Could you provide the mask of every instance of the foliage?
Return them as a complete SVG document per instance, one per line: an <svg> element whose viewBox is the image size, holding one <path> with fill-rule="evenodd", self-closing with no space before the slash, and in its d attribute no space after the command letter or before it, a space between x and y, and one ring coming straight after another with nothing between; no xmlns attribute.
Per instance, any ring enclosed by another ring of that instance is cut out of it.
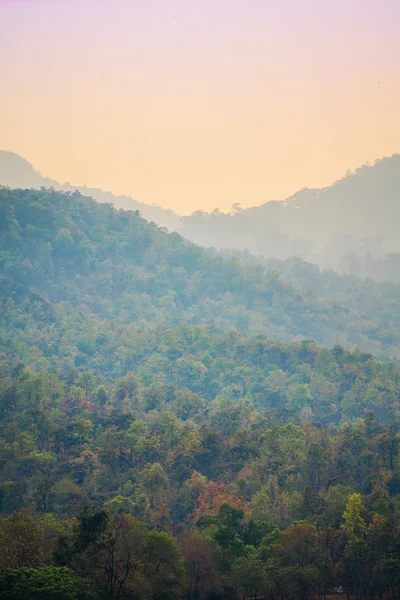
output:
<svg viewBox="0 0 400 600"><path fill-rule="evenodd" d="M358 348L350 352L337 343L330 351L307 339L286 343L230 330L226 318L233 295L269 318L276 313L292 328L292 314L302 319L301 296L278 278L213 256L144 222L137 215L94 205L75 194L1 191L2 324L0 335L0 551L1 591L5 598L78 600L83 597L110 600L201 600L249 596L307 600L339 586L356 598L395 597L400 584L400 370L397 364L380 362ZM218 297L210 311L219 323L201 322L200 307ZM317 313L310 312L303 324L318 326ZM320 306L327 329L332 325Z"/></svg>
<svg viewBox="0 0 400 600"><path fill-rule="evenodd" d="M46 566L37 569L29 568L24 568L9 570L0 582L0 591L3 599L22 600L100 600L101 597L92 583L79 577L72 571L64 567L58 567Z"/></svg>

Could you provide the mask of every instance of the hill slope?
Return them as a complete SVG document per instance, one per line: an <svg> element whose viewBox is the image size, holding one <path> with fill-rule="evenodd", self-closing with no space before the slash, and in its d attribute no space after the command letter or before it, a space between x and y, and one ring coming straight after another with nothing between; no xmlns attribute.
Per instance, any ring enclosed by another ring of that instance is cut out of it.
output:
<svg viewBox="0 0 400 600"><path fill-rule="evenodd" d="M290 341L309 337L324 345L331 346L338 342L348 347L358 344L366 350L378 354L388 351L395 356L400 346L399 334L394 331L388 341L386 329L376 320L372 320L342 306L300 291L276 272L267 270L262 264L241 264L237 258L225 259L186 241L177 234L169 234L144 220L137 213L119 210L83 197L78 193L68 194L54 191L16 190L1 189L0 194L0 268L3 273L44 296L52 303L69 301L76 307L83 307L102 318L114 318L123 323L135 322L154 326L158 324L213 324L225 330L238 328L250 333L263 333L272 338Z"/></svg>

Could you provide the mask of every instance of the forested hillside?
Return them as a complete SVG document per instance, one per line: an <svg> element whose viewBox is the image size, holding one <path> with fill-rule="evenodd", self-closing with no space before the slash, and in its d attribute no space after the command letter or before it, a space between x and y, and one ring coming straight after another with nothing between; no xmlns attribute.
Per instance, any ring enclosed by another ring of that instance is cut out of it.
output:
<svg viewBox="0 0 400 600"><path fill-rule="evenodd" d="M400 563L400 498L399 425L400 369L395 365L382 366L366 354L345 352L340 346L330 351L306 342L289 346L231 333L220 335L201 329L158 330L151 332L111 323L97 332L84 316L69 310L61 329L53 323L52 335L30 327L30 319L48 320L46 308L33 296L24 305L33 304L32 312L23 325L32 333L30 343L1 339L3 348L0 393L0 568L8 571L0 586L5 598L25 598L27 593L61 590L63 599L114 598L194 599L237 598L239 594L286 598L310 597L342 585L347 593L363 597L396 590ZM20 361L35 360L36 342L54 356L51 367L39 362L37 372ZM71 361L76 339L81 352Z"/></svg>
<svg viewBox="0 0 400 600"><path fill-rule="evenodd" d="M221 256L238 259L242 265L262 265L269 271L277 272L287 280L304 295L342 306L350 311L354 311L365 320L379 324L379 328L382 335L386 335L386 341L389 342L390 338L400 327L400 284L389 281L377 281L372 278L362 278L352 274L342 275L331 269L322 270L316 265L297 258L282 260L271 258L256 257L245 251L220 251Z"/></svg>
<svg viewBox="0 0 400 600"><path fill-rule="evenodd" d="M321 272L303 262L266 262L244 255L224 257L191 244L176 234L168 234L132 212L119 211L73 194L45 191L2 189L0 195L0 596L14 600L212 600L264 597L270 600L304 600L325 596L338 587L353 598L395 598L400 584L400 371L399 364L376 360L367 349L396 353L399 346L395 325L397 286L383 286L380 297L374 283Z"/></svg>
<svg viewBox="0 0 400 600"><path fill-rule="evenodd" d="M397 329L384 321L381 315L345 307L343 302L332 302L294 286L289 280L260 264L242 264L239 258L225 259L186 241L177 234L168 234L133 212L116 210L109 205L100 204L79 195L48 191L1 189L0 194L0 264L3 274L30 288L53 304L68 301L75 307L83 307L102 318L114 318L121 323L137 322L152 327L156 324L213 324L225 330L238 328L252 334L263 333L274 339L289 341L304 338L316 340L319 344L331 347L337 342L349 348L357 345L376 355L399 356L400 335ZM398 301L399 289L393 288L394 303Z"/></svg>

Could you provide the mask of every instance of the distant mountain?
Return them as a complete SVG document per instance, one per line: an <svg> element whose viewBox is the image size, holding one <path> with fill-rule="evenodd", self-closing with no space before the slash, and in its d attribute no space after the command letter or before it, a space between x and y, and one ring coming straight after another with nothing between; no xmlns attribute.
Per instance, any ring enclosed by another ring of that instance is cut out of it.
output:
<svg viewBox="0 0 400 600"><path fill-rule="evenodd" d="M100 202L109 203L113 204L116 208L123 208L127 210L139 210L141 214L144 218L170 230L175 230L180 226L181 220L180 216L170 209L164 209L155 205L150 205L139 202L128 196L118 196L109 191L104 191L97 188L89 188L86 186L75 186L69 183L61 183L53 179L47 177L43 177L29 162L17 154L4 150L0 150L0 185L12 188L18 188L27 189L31 188L38 189L42 187L51 187L56 190L72 192L78 190L82 195L89 196Z"/></svg>
<svg viewBox="0 0 400 600"><path fill-rule="evenodd" d="M42 177L40 173L34 169L30 163L22 157L17 154L8 151L0 150L0 183L1 185L13 188L39 188L42 186L50 186L59 185L56 181Z"/></svg>
<svg viewBox="0 0 400 600"><path fill-rule="evenodd" d="M400 220L400 154L377 161L373 166L365 165L328 187L321 189L304 189L283 201L268 202L258 207L243 209L236 204L230 214L216 210L209 214L199 211L183 219L183 225L179 232L185 237L199 244L219 248L232 248L247 249L253 254L284 259L297 256L325 267L332 267L344 272L352 272L359 275L379 275L379 265L373 265L374 261L383 259L390 253L400 253L400 237L398 233L398 224Z"/></svg>

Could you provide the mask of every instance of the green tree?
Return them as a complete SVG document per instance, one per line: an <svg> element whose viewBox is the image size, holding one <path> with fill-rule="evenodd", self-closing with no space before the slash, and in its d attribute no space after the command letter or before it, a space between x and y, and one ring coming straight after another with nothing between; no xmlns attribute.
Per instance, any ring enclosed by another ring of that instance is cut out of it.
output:
<svg viewBox="0 0 400 600"><path fill-rule="evenodd" d="M12 600L101 600L101 596L99 592L91 581L78 577L73 571L65 567L55 567L46 566L35 569L31 568L24 568L9 570L0 581L0 593L2 598Z"/></svg>
<svg viewBox="0 0 400 600"><path fill-rule="evenodd" d="M358 537L363 535L366 529L366 524L362 516L362 511L363 511L361 494L357 493L353 493L348 499L343 516L344 521L341 527L347 532L353 536Z"/></svg>

